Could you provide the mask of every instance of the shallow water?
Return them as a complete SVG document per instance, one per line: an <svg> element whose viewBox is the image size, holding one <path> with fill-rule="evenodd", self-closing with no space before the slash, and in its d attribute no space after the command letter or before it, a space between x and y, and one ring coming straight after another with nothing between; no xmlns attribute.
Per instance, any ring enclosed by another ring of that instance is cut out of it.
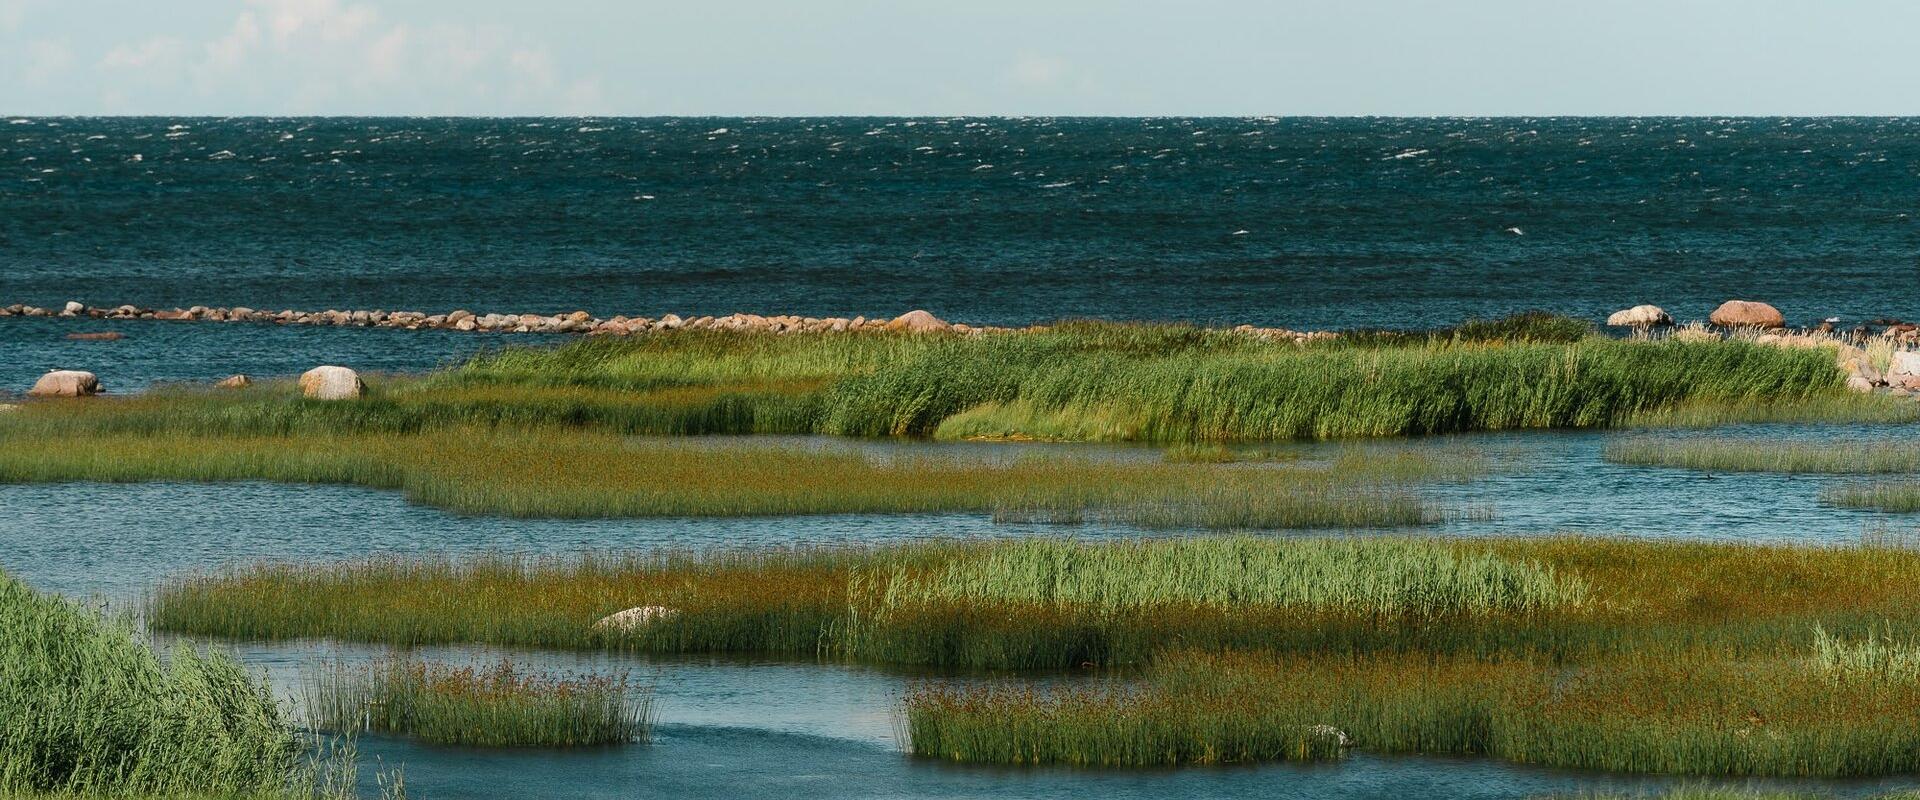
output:
<svg viewBox="0 0 1920 800"><path fill-rule="evenodd" d="M661 727L652 746L570 751L479 751L368 737L361 744L367 781L376 767L402 766L412 795L426 798L655 797L684 798L760 796L1004 798L1100 797L1513 798L1604 789L1641 790L1666 784L1660 779L1536 769L1486 760L1355 755L1341 763L1117 772L968 767L908 758L895 742L892 709L914 675L881 669L709 658L649 658L617 654L520 651L514 660L566 671L626 672L655 690ZM576 553L584 550L883 543L930 536L1133 535L1124 528L995 525L983 515L841 516L751 519L521 520L458 516L405 502L397 493L349 487L244 484L0 485L0 566L41 589L94 598L124 610L164 577L260 560L351 559L375 554ZM1479 454L1495 471L1477 481L1428 487L1443 503L1491 509L1493 518L1455 521L1426 531L1446 535L1536 534L1561 531L1743 541L1847 542L1874 527L1912 528L1911 518L1823 507L1816 502L1820 485L1845 478L1703 473L1608 464L1600 457L1606 441L1623 436L1739 435L1784 440L1814 438L1841 446L1864 446L1907 431L1895 426L1772 426L1689 431L1482 434L1383 443L1290 445L1309 463L1349 449L1422 447ZM1156 448L1099 445L929 444L781 437L780 443L858 449L881 457L928 452L995 460L1056 451L1123 459L1159 458ZM321 642L235 644L244 661L269 673L281 695L296 702L305 672L317 664L377 658L386 648ZM1905 780L1804 784L1856 795L1920 782ZM486 661L502 654L488 648L432 648L423 654L436 659ZM745 443L732 437L712 442L720 448Z"/></svg>

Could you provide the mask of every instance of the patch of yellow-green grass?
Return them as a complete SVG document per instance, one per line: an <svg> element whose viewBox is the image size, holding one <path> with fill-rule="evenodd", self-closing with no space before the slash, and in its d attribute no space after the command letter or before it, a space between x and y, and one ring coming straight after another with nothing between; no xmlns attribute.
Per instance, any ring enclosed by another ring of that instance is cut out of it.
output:
<svg viewBox="0 0 1920 800"><path fill-rule="evenodd" d="M759 444L748 440L637 439L579 430L545 428L526 430L453 429L406 435L209 436L170 434L41 434L0 438L0 483L179 481L268 481L357 485L402 491L415 502L464 513L528 517L752 516L857 513L1007 512L1038 508L1061 514L1138 518L1153 527L1224 528L1384 527L1425 524L1446 514L1406 485L1421 480L1416 463L1424 458L1435 474L1451 474L1458 460L1415 453L1377 460L1357 458L1319 466L1281 466L1255 469L1040 455L1003 462L952 455L871 456L851 448Z"/></svg>
<svg viewBox="0 0 1920 800"><path fill-rule="evenodd" d="M1706 471L1838 474L1883 474L1920 472L1920 445L1896 441L1865 447L1831 443L1791 442L1753 438L1718 438L1684 439L1643 437L1611 442L1603 451L1605 460L1629 465L1672 467Z"/></svg>

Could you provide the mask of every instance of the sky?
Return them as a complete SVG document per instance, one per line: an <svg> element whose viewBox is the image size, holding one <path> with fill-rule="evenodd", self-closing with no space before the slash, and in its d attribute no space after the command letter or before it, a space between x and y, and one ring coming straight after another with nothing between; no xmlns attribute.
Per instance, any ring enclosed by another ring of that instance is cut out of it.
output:
<svg viewBox="0 0 1920 800"><path fill-rule="evenodd" d="M0 115L1229 115L1920 115L1920 4L1905 0L1262 0L677 0L0 0Z"/></svg>

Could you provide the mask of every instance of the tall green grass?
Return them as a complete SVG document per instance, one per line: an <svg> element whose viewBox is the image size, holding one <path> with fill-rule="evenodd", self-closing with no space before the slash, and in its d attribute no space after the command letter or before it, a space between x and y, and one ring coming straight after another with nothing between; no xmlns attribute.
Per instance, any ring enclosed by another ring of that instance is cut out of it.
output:
<svg viewBox="0 0 1920 800"><path fill-rule="evenodd" d="M1435 335L1357 335L1303 346L1226 331L1173 326L1066 323L1042 331L983 336L899 336L874 333L787 337L740 332L685 331L625 339L596 338L557 348L501 350L425 378L379 380L371 397L351 404L302 401L283 383L241 392L172 391L116 402L31 404L0 422L0 432L268 435L418 432L453 427L585 426L627 434L796 433L957 438L1190 441L1321 439L1493 430L1617 425L1680 409L1740 417L1789 406L1843 417L1886 410L1843 399L1842 376L1827 350L1768 347L1744 341L1626 341L1571 335L1573 328L1550 319L1526 319L1469 326Z"/></svg>
<svg viewBox="0 0 1920 800"><path fill-rule="evenodd" d="M1098 543L1039 539L1013 541L949 563L920 577L901 567L886 582L882 600L887 606L965 601L1083 607L1117 614L1154 606L1186 605L1231 608L1258 606L1385 615L1424 615L1523 611L1579 605L1587 591L1582 584L1560 578L1549 568L1485 553L1466 553L1423 540L1274 539L1229 537Z"/></svg>
<svg viewBox="0 0 1920 800"><path fill-rule="evenodd" d="M335 665L318 673L307 688L307 706L311 724L317 729L348 734L363 730L404 735L435 743L488 747L560 747L620 744L649 739L651 727L651 692L639 693L626 677L556 676L530 672L506 660L485 669L432 664L406 659L390 659L366 666Z"/></svg>
<svg viewBox="0 0 1920 800"><path fill-rule="evenodd" d="M321 787L303 745L264 686L224 653L181 647L163 660L125 626L104 620L60 598L38 595L13 578L0 574L0 794L67 794L89 796L188 796L287 797L338 792L339 787Z"/></svg>

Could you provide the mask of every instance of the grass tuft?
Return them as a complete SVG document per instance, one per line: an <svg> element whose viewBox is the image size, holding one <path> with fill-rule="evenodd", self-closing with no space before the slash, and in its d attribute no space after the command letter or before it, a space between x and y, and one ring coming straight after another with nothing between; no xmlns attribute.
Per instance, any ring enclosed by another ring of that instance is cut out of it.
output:
<svg viewBox="0 0 1920 800"><path fill-rule="evenodd" d="M307 707L315 729L348 734L362 730L405 735L433 743L488 747L565 747L616 744L649 740L651 725L651 692L638 697L626 677L560 677L529 673L506 659L487 669L441 665L394 658L361 668L337 665L320 673L307 689Z"/></svg>

